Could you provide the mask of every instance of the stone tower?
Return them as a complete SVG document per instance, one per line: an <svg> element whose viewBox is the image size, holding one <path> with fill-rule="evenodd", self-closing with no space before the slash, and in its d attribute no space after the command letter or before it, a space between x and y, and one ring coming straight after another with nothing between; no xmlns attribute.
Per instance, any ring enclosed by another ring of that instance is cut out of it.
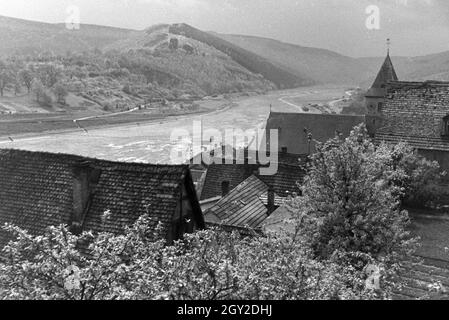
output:
<svg viewBox="0 0 449 320"><path fill-rule="evenodd" d="M366 124L369 134L373 136L382 123L382 109L385 102L386 95L387 91L386 86L389 81L397 81L398 78L391 60L388 48L387 56L374 82L371 87L368 91L365 96L365 102L367 111L366 118Z"/></svg>

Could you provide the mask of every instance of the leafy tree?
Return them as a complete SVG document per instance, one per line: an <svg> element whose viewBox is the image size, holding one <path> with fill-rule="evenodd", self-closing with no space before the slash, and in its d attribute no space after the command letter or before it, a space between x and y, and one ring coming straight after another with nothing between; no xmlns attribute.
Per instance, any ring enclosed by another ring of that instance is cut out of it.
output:
<svg viewBox="0 0 449 320"><path fill-rule="evenodd" d="M57 102L63 104L67 103L66 102L65 99L68 95L68 92L65 86L61 83L57 83L53 88L53 91L57 99Z"/></svg>
<svg viewBox="0 0 449 320"><path fill-rule="evenodd" d="M3 98L5 88L10 84L14 82L14 76L12 71L9 66L9 65L2 61L0 61L0 94Z"/></svg>
<svg viewBox="0 0 449 320"><path fill-rule="evenodd" d="M13 87L14 85L14 93L16 97L21 91L21 82L18 76L16 76L14 80Z"/></svg>
<svg viewBox="0 0 449 320"><path fill-rule="evenodd" d="M44 86L39 79L35 79L34 81L33 79L32 90L36 100L39 104L39 105L48 107L52 105L53 100L51 95Z"/></svg>
<svg viewBox="0 0 449 320"><path fill-rule="evenodd" d="M128 83L124 85L122 89L123 92L127 94L131 94L130 95L132 94L132 90L129 84Z"/></svg>
<svg viewBox="0 0 449 320"><path fill-rule="evenodd" d="M299 199L296 205L302 216L301 232L308 240L316 256L321 259L329 259L342 252L351 254L360 257L353 259L353 265L363 266L367 255L381 262L394 264L402 258L410 254L415 248L415 241L407 230L409 223L408 212L401 210L398 186L388 182L387 176L396 172L394 166L389 173L384 174L385 159L392 159L391 149L381 148L377 150L368 137L365 127L361 125L353 130L348 138L344 139L338 137L318 146L318 152L312 156L308 175L305 180L302 190L304 197Z"/></svg>
<svg viewBox="0 0 449 320"><path fill-rule="evenodd" d="M53 63L44 63L46 64L41 64L36 66L36 73L43 85L49 88L53 87L59 80L60 77L62 72L61 68Z"/></svg>
<svg viewBox="0 0 449 320"><path fill-rule="evenodd" d="M25 69L20 70L19 75L19 79L23 82L27 89L29 94L31 92L34 76L31 70L27 68Z"/></svg>
<svg viewBox="0 0 449 320"><path fill-rule="evenodd" d="M42 99L45 93L45 88L41 81L38 79L34 79L32 82L32 90L34 95L37 102L41 102Z"/></svg>

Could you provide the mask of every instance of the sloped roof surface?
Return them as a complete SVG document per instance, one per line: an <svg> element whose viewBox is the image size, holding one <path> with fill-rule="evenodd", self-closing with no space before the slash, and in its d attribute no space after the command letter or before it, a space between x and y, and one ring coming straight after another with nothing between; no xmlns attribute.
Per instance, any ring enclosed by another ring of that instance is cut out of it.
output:
<svg viewBox="0 0 449 320"><path fill-rule="evenodd" d="M102 171L92 199L92 203L84 221L85 229L95 231L107 231L117 233L122 232L124 227L133 223L141 215L147 212L158 221L162 223L167 229L180 199L180 185L188 170L188 166L165 166L129 163L120 163L94 159L88 159L78 156L14 150L0 150L0 226L7 222L15 224L35 234L41 233L49 226L69 223L73 209L73 166L80 161L88 161L92 167ZM103 212L110 210L111 214L103 226L102 222ZM7 236L0 230L0 246L4 246Z"/></svg>
<svg viewBox="0 0 449 320"><path fill-rule="evenodd" d="M368 97L384 97L386 93L386 86L389 81L397 81L398 79L397 75L392 62L389 54L388 54L377 76L374 82L371 87L368 91L365 96Z"/></svg>
<svg viewBox="0 0 449 320"><path fill-rule="evenodd" d="M205 212L206 217L210 214L216 216L225 224L229 226L236 226L253 228L254 229L259 227L268 216L268 212L267 208L260 199L260 195L268 191L268 186L255 176L253 175L241 183L226 196Z"/></svg>
<svg viewBox="0 0 449 320"><path fill-rule="evenodd" d="M371 88L382 88L390 81L397 81L398 79L397 75L392 62L389 54L388 54Z"/></svg>

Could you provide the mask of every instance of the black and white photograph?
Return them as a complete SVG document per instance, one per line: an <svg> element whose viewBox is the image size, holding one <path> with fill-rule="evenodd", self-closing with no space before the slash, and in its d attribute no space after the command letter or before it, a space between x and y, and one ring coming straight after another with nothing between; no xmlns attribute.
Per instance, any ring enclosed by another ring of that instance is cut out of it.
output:
<svg viewBox="0 0 449 320"><path fill-rule="evenodd" d="M165 312L180 319L267 317L280 316L282 302L402 300L449 300L449 1L441 0L0 0L0 300L124 301L172 302Z"/></svg>

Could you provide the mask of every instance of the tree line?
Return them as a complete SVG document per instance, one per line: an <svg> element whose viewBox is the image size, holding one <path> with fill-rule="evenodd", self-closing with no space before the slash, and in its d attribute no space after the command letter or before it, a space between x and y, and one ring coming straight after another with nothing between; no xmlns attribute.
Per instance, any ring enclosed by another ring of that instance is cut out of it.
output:
<svg viewBox="0 0 449 320"><path fill-rule="evenodd" d="M68 95L68 91L62 79L62 75L63 71L62 67L52 62L28 62L18 59L8 59L6 60L0 60L0 96L3 97L7 89L13 91L15 96L21 93L22 88L26 88L28 94L32 93L38 103L44 106L50 106L53 101L52 95L56 96L56 103L65 104L65 99Z"/></svg>

